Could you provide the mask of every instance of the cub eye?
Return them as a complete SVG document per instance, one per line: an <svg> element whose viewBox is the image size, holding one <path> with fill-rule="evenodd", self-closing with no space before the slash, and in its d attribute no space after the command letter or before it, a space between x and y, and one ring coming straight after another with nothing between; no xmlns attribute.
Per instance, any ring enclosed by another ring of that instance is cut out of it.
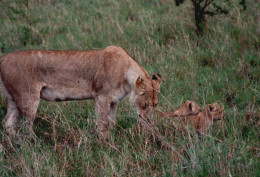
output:
<svg viewBox="0 0 260 177"><path fill-rule="evenodd" d="M149 103L145 103L145 106L148 107L150 106Z"/></svg>

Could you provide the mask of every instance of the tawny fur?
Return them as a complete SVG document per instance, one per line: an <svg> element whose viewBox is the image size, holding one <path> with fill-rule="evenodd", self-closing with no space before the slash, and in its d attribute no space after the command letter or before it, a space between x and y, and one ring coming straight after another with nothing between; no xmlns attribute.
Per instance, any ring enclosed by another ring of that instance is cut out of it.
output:
<svg viewBox="0 0 260 177"><path fill-rule="evenodd" d="M157 112L161 115L159 116L173 117L189 115L197 115L200 111L200 110L199 106L195 102L187 100L184 104L173 112Z"/></svg>
<svg viewBox="0 0 260 177"><path fill-rule="evenodd" d="M203 110L196 115L190 115L177 117L175 120L180 121L181 124L184 125L190 125L194 127L197 131L202 132L206 132L210 126L212 126L214 122L218 120L222 120L224 118L224 114L223 111L220 106L216 103L211 103L213 104L210 104Z"/></svg>
<svg viewBox="0 0 260 177"><path fill-rule="evenodd" d="M142 116L149 114L150 110L158 104L158 94L161 81L160 75L154 75L152 79L145 70L120 47L116 46L110 46L102 50L78 51L50 51L34 50L14 52L1 57L0 63L0 71L3 88L7 98L8 110L4 121L7 132L12 135L15 135L15 124L18 115L25 116L27 128L31 130L36 113L39 104L40 98L50 101L62 101L71 100L94 99L96 112L99 117L97 121L98 128L101 136L105 138L108 136L108 130L113 127L115 120L115 113L119 101L129 94L131 102L136 106L139 115Z"/></svg>

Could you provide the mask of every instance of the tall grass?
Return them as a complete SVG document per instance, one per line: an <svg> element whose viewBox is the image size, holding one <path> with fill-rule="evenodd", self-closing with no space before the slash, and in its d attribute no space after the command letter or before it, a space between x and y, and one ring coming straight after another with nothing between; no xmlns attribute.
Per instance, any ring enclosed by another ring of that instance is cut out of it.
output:
<svg viewBox="0 0 260 177"><path fill-rule="evenodd" d="M2 141L0 148L0 176L7 176L186 176L259 176L260 172L259 149L259 119L258 115L260 102L260 57L259 52L260 28L259 3L252 0L248 1L248 8L244 12L239 6L234 5L229 16L216 16L207 19L208 24L206 32L200 39L196 36L191 7L188 1L181 7L176 7L173 0L129 0L125 1L113 0L106 1L96 0L47 1L37 0L29 1L28 9L25 1L12 1L2 0L0 4L1 23L0 38L1 55L14 51L31 49L66 50L86 50L96 48L103 48L111 44L121 46L150 73L158 72L162 75L163 79L159 101L158 110L172 110L182 104L187 99L196 101L203 106L213 102L217 102L225 107L225 120L214 125L207 134L199 136L191 129L181 132L177 130L174 125L169 125L166 118L151 115L152 128L146 132L140 129L137 122L135 110L126 99L120 103L117 113L117 124L107 141L101 141L98 137L96 130L93 101L84 101L53 103L41 101L33 128L38 138L32 140L22 135L22 142L13 142L5 135L2 125L0 129L0 137ZM6 112L6 105L3 92L1 98L0 116L2 121ZM25 121L21 117L21 125Z"/></svg>

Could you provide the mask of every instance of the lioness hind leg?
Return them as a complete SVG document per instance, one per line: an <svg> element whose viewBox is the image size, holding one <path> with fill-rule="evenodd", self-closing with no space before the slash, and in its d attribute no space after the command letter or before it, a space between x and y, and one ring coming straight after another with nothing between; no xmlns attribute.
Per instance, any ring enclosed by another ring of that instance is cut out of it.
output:
<svg viewBox="0 0 260 177"><path fill-rule="evenodd" d="M26 118L25 122L26 124L26 130L28 134L33 134L33 128L32 130L33 123L35 119L36 114L40 99L40 97L37 101L37 99L28 100L28 102L23 102L23 104L18 106L18 111L19 109L20 114Z"/></svg>
<svg viewBox="0 0 260 177"><path fill-rule="evenodd" d="M18 111L17 107L15 103L11 98L10 100L8 97L7 102L7 113L4 120L4 124L6 131L9 135L14 136L16 135L15 126L16 121L17 123Z"/></svg>
<svg viewBox="0 0 260 177"><path fill-rule="evenodd" d="M27 91L15 98L16 104L20 115L25 117L26 129L26 133L31 134L33 134L32 126L36 115L37 110L40 100L40 89L34 90L29 92Z"/></svg>

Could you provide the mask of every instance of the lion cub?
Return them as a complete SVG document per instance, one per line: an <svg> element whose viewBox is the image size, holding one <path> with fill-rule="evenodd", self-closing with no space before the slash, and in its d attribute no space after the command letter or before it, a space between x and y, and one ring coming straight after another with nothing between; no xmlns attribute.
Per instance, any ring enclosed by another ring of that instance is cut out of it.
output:
<svg viewBox="0 0 260 177"><path fill-rule="evenodd" d="M199 107L195 102L187 100L182 106L173 112L168 114L171 114L169 115L173 117L180 116L191 115L195 115L199 113L200 112L200 108Z"/></svg>
<svg viewBox="0 0 260 177"><path fill-rule="evenodd" d="M220 106L216 103L211 103L213 104L210 104L203 110L196 115L194 115L180 116L181 122L186 125L189 124L193 126L197 131L206 133L205 132L209 129L208 128L214 124L212 123L218 120L222 120L224 118L224 114L223 111Z"/></svg>
<svg viewBox="0 0 260 177"><path fill-rule="evenodd" d="M199 107L195 102L187 100L184 104L173 112L159 112L160 116L174 117L181 116L192 115L196 115L200 112L200 108Z"/></svg>

